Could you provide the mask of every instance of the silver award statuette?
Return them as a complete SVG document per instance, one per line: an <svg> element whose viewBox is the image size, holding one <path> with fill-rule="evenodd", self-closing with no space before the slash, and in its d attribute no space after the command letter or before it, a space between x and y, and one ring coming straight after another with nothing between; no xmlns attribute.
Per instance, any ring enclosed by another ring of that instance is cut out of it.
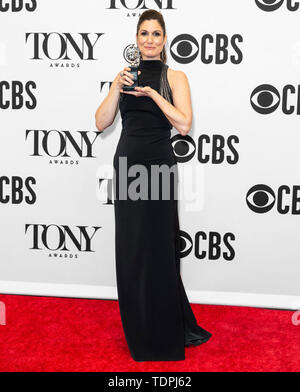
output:
<svg viewBox="0 0 300 392"><path fill-rule="evenodd" d="M138 67L140 63L140 52L138 48L135 44L128 45L125 49L123 54L125 59L129 64L130 62L130 72L134 77L133 81L135 82L130 86L124 85L123 88L124 91L133 91L136 86L137 88L138 84Z"/></svg>

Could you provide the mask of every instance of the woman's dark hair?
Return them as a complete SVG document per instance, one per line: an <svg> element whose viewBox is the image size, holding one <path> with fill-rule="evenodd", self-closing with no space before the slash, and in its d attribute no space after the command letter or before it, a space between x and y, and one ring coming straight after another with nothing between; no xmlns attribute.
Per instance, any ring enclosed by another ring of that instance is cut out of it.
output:
<svg viewBox="0 0 300 392"><path fill-rule="evenodd" d="M137 36L142 23L146 20L157 20L161 27L163 31L163 35L165 38L166 32L165 22L161 13L155 10L150 9L152 10L147 10L142 13L139 18L139 20L137 26ZM161 59L164 64L165 62L166 64L167 58L165 47L165 45L160 55Z"/></svg>

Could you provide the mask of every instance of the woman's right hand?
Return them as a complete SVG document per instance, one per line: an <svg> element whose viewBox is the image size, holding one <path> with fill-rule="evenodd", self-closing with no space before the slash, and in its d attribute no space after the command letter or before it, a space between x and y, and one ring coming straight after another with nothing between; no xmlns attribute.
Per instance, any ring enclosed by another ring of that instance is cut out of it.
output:
<svg viewBox="0 0 300 392"><path fill-rule="evenodd" d="M124 69L118 73L118 74L116 78L116 82L119 89L120 91L124 86L125 85L130 86L134 83L133 78L134 77L129 71L131 70L130 67L124 67ZM141 72L142 71L138 71L138 76Z"/></svg>

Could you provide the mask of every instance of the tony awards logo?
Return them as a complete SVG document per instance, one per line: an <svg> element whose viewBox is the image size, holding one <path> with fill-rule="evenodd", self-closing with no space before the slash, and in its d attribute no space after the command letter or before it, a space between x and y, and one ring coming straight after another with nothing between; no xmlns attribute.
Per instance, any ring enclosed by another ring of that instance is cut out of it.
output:
<svg viewBox="0 0 300 392"><path fill-rule="evenodd" d="M124 84L123 90L126 91L130 91L134 90L134 88L138 86L138 67L140 63L141 54L138 48L135 44L131 44L126 47L123 54L124 57L127 62L130 63L130 68L131 70L129 71L134 77L133 81L135 82L130 86L125 86Z"/></svg>

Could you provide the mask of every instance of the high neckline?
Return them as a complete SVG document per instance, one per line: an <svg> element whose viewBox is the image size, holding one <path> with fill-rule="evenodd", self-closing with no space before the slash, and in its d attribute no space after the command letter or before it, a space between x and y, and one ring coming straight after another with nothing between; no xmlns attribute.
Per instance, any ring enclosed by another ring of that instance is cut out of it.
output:
<svg viewBox="0 0 300 392"><path fill-rule="evenodd" d="M163 62L160 60L146 60L140 59L140 68L143 69L161 69L163 65Z"/></svg>

